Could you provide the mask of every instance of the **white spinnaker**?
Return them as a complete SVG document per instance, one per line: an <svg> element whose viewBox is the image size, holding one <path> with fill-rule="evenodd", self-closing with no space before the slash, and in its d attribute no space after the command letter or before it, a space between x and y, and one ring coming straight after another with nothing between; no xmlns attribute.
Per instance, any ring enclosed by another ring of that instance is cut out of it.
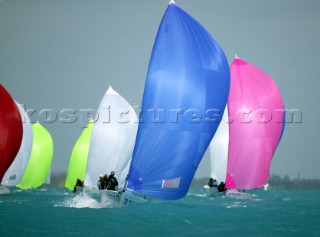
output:
<svg viewBox="0 0 320 237"><path fill-rule="evenodd" d="M21 145L19 150L13 162L4 175L1 184L5 186L15 186L20 183L22 177L26 168L27 164L29 160L32 147L33 139L33 134L32 125L28 116L23 107L17 102L16 103L16 104L19 110L21 117L23 125L23 135Z"/></svg>
<svg viewBox="0 0 320 237"><path fill-rule="evenodd" d="M123 187L125 179L127 175L131 160L137 132L138 122L138 118L132 106L120 95L115 91L110 86L100 103L97 111L98 115L94 124L91 136L88 160L84 185L90 187L97 188L97 183L100 174L110 174L113 170L115 173L115 177L118 179L119 187Z"/></svg>
<svg viewBox="0 0 320 237"><path fill-rule="evenodd" d="M229 128L228 113L228 109L226 105L222 119L218 128L210 144L210 161L211 173L211 177L215 179L220 183L221 182L225 182L226 178L227 167L228 159L228 155L229 133Z"/></svg>

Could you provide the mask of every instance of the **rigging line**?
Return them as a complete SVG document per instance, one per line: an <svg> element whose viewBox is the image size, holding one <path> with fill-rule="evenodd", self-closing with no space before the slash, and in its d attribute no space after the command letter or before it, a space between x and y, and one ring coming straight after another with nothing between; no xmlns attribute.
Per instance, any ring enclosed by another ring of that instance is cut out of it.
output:
<svg viewBox="0 0 320 237"><path fill-rule="evenodd" d="M134 136L134 134L137 134L137 131L134 127L133 125L130 130L131 130L128 136L128 139L126 139L126 142L124 146L123 147L121 155L123 156L124 152L127 150L127 146L128 146L132 136ZM133 150L132 149L131 158L132 159L133 154Z"/></svg>
<svg viewBox="0 0 320 237"><path fill-rule="evenodd" d="M130 131L127 137L127 139L120 139L122 138L126 138L127 133L126 133L124 129L121 129L120 133L119 131L119 135L116 144L116 153L115 157L118 157L117 164L117 169L119 164L124 158L125 152L131 140L132 136L134 136L136 130L133 124L128 123L128 124L123 125L130 128L129 129ZM121 140L125 140L125 143L121 144L123 145L121 148L120 143ZM113 166L116 161L117 160L113 159ZM133 116L129 116L131 117L130 121L133 121L131 120ZM119 171L122 171L122 169L119 169ZM135 112L133 111L132 111L133 113ZM131 156L132 158L132 155Z"/></svg>
<svg viewBox="0 0 320 237"><path fill-rule="evenodd" d="M138 90L141 85L143 78L145 79L145 77L143 77L143 74L146 70L146 68L150 59L150 54L145 60L143 65L138 75L134 81L134 86L131 94L129 98L130 101L133 102L134 102L134 99L137 95ZM142 96L138 96L140 97L140 101L142 100Z"/></svg>
<svg viewBox="0 0 320 237"><path fill-rule="evenodd" d="M120 141L124 139L120 139L124 136L124 129L121 127L122 128L117 137L117 139L115 149L115 154L113 158L112 165L113 166L115 166L115 162L117 166L117 169L120 161L121 159L122 161L123 156L119 156L122 154L119 152L123 152L122 153L124 152L120 150L122 150L120 145ZM116 159L117 158L119 159Z"/></svg>
<svg viewBox="0 0 320 237"><path fill-rule="evenodd" d="M123 185L121 184L125 183L126 180L123 180L118 186Z"/></svg>

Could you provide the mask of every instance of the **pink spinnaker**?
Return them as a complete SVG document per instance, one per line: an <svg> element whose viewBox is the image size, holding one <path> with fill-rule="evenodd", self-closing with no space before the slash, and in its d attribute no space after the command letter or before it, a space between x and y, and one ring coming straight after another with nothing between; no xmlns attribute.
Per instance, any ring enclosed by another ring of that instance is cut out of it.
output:
<svg viewBox="0 0 320 237"><path fill-rule="evenodd" d="M233 62L230 69L231 82L228 103L228 109L230 121L229 128L229 153L226 184L226 188L247 189L252 189L261 187L267 182L272 158L279 142L283 124L284 104L280 93L274 81L264 72L258 68L242 60L236 58Z"/></svg>

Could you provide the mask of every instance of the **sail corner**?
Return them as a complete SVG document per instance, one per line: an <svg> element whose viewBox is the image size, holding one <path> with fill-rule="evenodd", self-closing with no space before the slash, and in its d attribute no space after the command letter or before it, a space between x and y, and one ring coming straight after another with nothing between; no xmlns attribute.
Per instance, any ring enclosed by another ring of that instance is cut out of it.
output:
<svg viewBox="0 0 320 237"><path fill-rule="evenodd" d="M110 84L109 87L106 93L110 95L118 95L118 94L111 86Z"/></svg>

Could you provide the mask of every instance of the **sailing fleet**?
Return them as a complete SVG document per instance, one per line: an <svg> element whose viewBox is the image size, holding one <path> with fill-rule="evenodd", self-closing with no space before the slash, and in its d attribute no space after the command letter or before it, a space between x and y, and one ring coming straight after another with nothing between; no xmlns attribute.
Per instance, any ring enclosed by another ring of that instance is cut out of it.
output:
<svg viewBox="0 0 320 237"><path fill-rule="evenodd" d="M0 131L2 138L0 144L1 148L0 157L0 176L1 184L0 193L6 193L9 191L4 187L16 187L23 189L39 188L45 183L50 180L50 172L53 155L53 140L49 132L38 122L31 124L29 117L21 105L15 101L2 85L0 85L0 100L1 106Z"/></svg>
<svg viewBox="0 0 320 237"><path fill-rule="evenodd" d="M145 202L151 198L174 200L182 198L187 194L196 171L208 147L210 151L211 171L211 178L225 185L230 194L238 190L247 190L263 187L268 181L271 162L284 130L284 104L280 93L272 78L260 69L236 57L230 67L222 48L209 32L196 20L171 1L161 21L154 44L148 68L142 102L141 112L138 116L130 103L110 86L101 100L97 110L97 116L90 121L79 137L72 151L65 186L69 190L76 191L77 186L84 186L77 191L100 193L102 199L110 199L117 206L125 206ZM50 172L53 153L53 141L49 132L39 123L31 124L21 105L14 101L4 87L0 85L0 129L5 138L0 140L0 178L2 186L15 186L22 189L37 188L42 186ZM97 184L99 175L112 173L119 180L116 190L99 190ZM218 191L214 188L206 187L209 196Z"/></svg>

